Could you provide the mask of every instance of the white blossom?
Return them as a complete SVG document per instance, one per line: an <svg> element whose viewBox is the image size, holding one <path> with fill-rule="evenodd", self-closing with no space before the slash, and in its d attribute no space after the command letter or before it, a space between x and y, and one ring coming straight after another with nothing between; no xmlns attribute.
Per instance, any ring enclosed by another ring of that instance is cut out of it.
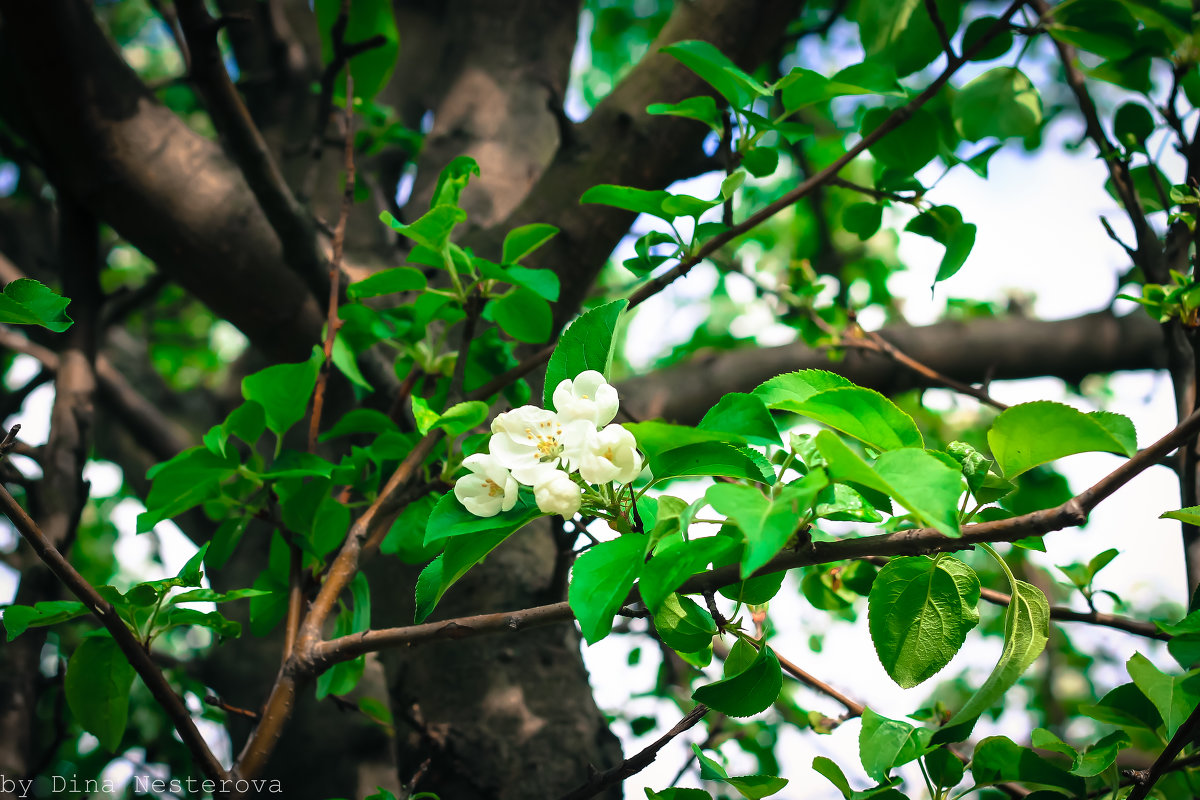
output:
<svg viewBox="0 0 1200 800"><path fill-rule="evenodd" d="M604 377L599 371L588 370L581 373L573 380L564 380L555 388L552 398L559 417L564 421L588 420L596 430L611 422L615 416L619 406L617 391L606 382Z"/></svg>
<svg viewBox="0 0 1200 800"><path fill-rule="evenodd" d="M558 514L569 519L579 510L582 501L580 488L565 472L556 469L542 474L539 482L534 485L534 494L538 507L542 512Z"/></svg>
<svg viewBox="0 0 1200 800"><path fill-rule="evenodd" d="M524 406L496 417L492 424L493 435L490 440L489 450L519 482L532 486L561 463L565 463L564 453L568 444L573 445L592 428L587 420L563 421L553 412L532 406Z"/></svg>
<svg viewBox="0 0 1200 800"><path fill-rule="evenodd" d="M470 470L471 474L458 479L454 486L454 493L459 502L473 514L482 517L491 517L502 511L509 511L515 504L518 498L519 488L517 482L506 468L492 455L477 453L463 459L463 465Z"/></svg>
<svg viewBox="0 0 1200 800"><path fill-rule="evenodd" d="M626 484L632 482L642 470L642 459L636 448L636 441L632 433L619 425L612 424L599 431L589 431L582 441L572 441L566 451L571 466L579 471L584 480L591 484L604 484L612 482Z"/></svg>

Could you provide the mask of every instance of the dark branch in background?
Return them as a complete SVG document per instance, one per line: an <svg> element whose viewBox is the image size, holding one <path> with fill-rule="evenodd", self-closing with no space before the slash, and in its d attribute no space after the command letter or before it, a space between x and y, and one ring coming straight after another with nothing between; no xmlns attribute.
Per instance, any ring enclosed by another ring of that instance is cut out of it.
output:
<svg viewBox="0 0 1200 800"><path fill-rule="evenodd" d="M919 204L920 195L903 195L866 186L861 185L840 177L834 177L828 181L827 185L852 191L869 196L877 200L885 200L913 205Z"/></svg>
<svg viewBox="0 0 1200 800"><path fill-rule="evenodd" d="M5 488L0 484L0 508L46 566L91 611L110 633L155 699L172 721L183 742L208 778L219 781L228 779L228 775L213 754L196 727L182 699L174 691L161 672L111 605L101 597L50 542L33 520Z"/></svg>
<svg viewBox="0 0 1200 800"><path fill-rule="evenodd" d="M843 342L843 345L868 348L880 353L911 370L933 384L940 384L961 394L972 397L983 403L999 410L1006 410L1009 406L991 397L986 390L963 383L943 374L912 358L897 348L876 332L867 331L855 324L865 341ZM852 321L856 321L852 315Z"/></svg>
<svg viewBox="0 0 1200 800"><path fill-rule="evenodd" d="M936 30L939 40L946 55L949 61L953 61L956 57L955 53L950 40L945 23L941 17L940 12L937 6L937 0L924 0L924 6Z"/></svg>
<svg viewBox="0 0 1200 800"><path fill-rule="evenodd" d="M208 13L203 0L178 0L176 5L192 58L192 78L205 101L214 125L225 141L229 153L241 169L262 210L279 237L286 262L304 279L315 296L320 297L328 290L324 259L320 253L314 225L308 212L294 197L224 66L217 37L221 24Z"/></svg>
<svg viewBox="0 0 1200 800"><path fill-rule="evenodd" d="M876 335L939 374L964 384L1055 375L1073 384L1091 374L1166 367L1160 326L1140 310L1123 318L1103 311L1072 319L1050 322L1016 317L942 322L927 326L896 325L878 331ZM703 355L648 375L631 378L619 384L622 403L643 419L662 417L670 421L694 424L728 391L750 391L765 380L786 372L809 368L835 371L856 383L892 395L909 389L939 386L878 353L852 349L836 362L827 350L813 349L800 342L779 347L746 349Z"/></svg>
<svg viewBox="0 0 1200 800"><path fill-rule="evenodd" d="M562 797L561 800L586 800L595 796L607 788L618 784L641 771L654 761L659 751L674 738L695 726L710 711L704 704L698 704L672 728L641 751L625 760L619 765L602 773L595 775L584 785Z"/></svg>
<svg viewBox="0 0 1200 800"><path fill-rule="evenodd" d="M161 0L149 0L151 6L165 24L176 45L183 62L185 73L191 73L191 58L188 45L177 14L173 4L164 5Z"/></svg>

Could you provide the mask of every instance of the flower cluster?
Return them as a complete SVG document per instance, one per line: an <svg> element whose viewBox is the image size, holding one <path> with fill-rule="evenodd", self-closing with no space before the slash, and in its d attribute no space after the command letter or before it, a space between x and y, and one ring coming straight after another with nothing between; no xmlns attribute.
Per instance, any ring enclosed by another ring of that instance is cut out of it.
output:
<svg viewBox="0 0 1200 800"><path fill-rule="evenodd" d="M511 509L518 499L519 485L531 486L540 511L570 517L582 507L584 484L628 484L640 473L643 463L632 434L619 425L611 424L619 405L616 390L606 382L602 374L591 370L580 373L574 380L563 380L552 394L557 413L529 405L498 415L493 422L488 454L478 453L465 458L462 464L472 473L457 480L453 492L465 508L476 516L489 517Z"/></svg>

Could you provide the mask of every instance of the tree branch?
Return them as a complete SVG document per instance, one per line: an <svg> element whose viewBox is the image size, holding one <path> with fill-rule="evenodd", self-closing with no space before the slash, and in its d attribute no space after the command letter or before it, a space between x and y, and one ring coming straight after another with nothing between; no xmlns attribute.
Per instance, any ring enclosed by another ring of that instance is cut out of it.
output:
<svg viewBox="0 0 1200 800"><path fill-rule="evenodd" d="M1168 642L1172 637L1158 629L1155 624L1118 615L1095 612L1081 612L1062 606L1051 606L1050 611L1051 620L1078 622L1121 630L1132 634ZM1011 601L1010 595L994 590L983 588L981 592L981 598L988 602L998 605L1007 606Z"/></svg>
<svg viewBox="0 0 1200 800"><path fill-rule="evenodd" d="M242 171L269 222L278 234L286 261L308 285L314 295L320 297L328 288L324 259L318 246L315 226L307 210L296 200L226 70L217 40L220 24L209 14L203 0L176 0L179 21L186 36L192 59L191 75L199 91L204 97L213 123L224 139L231 155Z"/></svg>
<svg viewBox="0 0 1200 800"><path fill-rule="evenodd" d="M5 488L0 483L0 508L46 566L91 612L110 633L155 699L172 721L181 738L207 777L217 781L227 780L229 776L211 751L196 727L182 699L172 688L158 668L111 605L101 597L50 542L40 528Z"/></svg>
<svg viewBox="0 0 1200 800"><path fill-rule="evenodd" d="M1158 781L1170 768L1175 758L1186 745L1191 743L1200 726L1200 706L1197 706L1180 726L1157 758L1148 770L1133 773L1134 787L1126 800L1144 800Z"/></svg>

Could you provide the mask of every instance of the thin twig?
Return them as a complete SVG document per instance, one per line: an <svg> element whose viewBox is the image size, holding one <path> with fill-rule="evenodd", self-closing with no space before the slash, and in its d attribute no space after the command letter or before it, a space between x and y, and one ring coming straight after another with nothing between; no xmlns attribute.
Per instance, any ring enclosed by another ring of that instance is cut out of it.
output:
<svg viewBox="0 0 1200 800"><path fill-rule="evenodd" d="M914 359L901 351L876 332L863 329L852 316L851 320L860 334L865 337L865 341L851 342L842 342L839 346L860 346L883 355L934 383L943 385L961 394L972 397L981 402L999 410L1006 410L1009 406L993 398L987 391L956 380Z"/></svg>
<svg viewBox="0 0 1200 800"><path fill-rule="evenodd" d="M340 323L338 312L340 276L344 258L344 246L347 223L354 199L356 177L353 143L353 80L347 75L347 96L345 112L346 135L344 153L345 183L338 221L335 228L332 243L332 257L329 267L329 294L324 347L324 357L313 397L313 409L310 420L308 447L310 453L315 453L317 445L326 388L331 370L333 346Z"/></svg>
<svg viewBox="0 0 1200 800"><path fill-rule="evenodd" d="M877 200L885 200L917 206L921 201L921 196L917 194L911 195L903 195L858 184L840 177L834 177L829 180L827 185L857 192Z"/></svg>
<svg viewBox="0 0 1200 800"><path fill-rule="evenodd" d="M936 31L944 52L947 56L948 60L952 62L956 58L945 23L941 17L936 0L924 0L924 5Z"/></svg>
<svg viewBox="0 0 1200 800"><path fill-rule="evenodd" d="M593 776L582 786L563 796L560 800L586 800L595 796L607 788L618 784L641 771L654 761L659 751L676 737L695 726L709 712L709 708L700 703L689 712L672 728L645 748L627 759L615 767Z"/></svg>

